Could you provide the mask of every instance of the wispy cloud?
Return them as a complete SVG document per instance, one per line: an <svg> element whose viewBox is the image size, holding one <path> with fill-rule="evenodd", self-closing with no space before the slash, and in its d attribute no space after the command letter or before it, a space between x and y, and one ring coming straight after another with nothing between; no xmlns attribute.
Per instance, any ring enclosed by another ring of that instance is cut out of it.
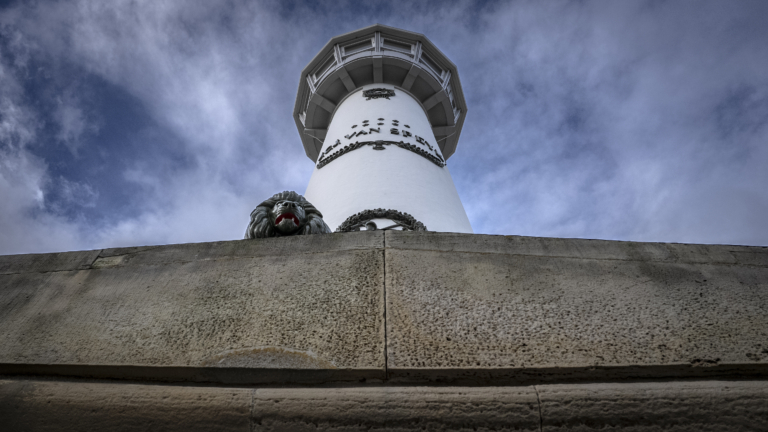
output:
<svg viewBox="0 0 768 432"><path fill-rule="evenodd" d="M53 250L83 247L84 242L79 239L79 228L74 224L46 211L44 190L49 181L46 162L29 151L29 147L35 145L42 123L31 104L24 97L23 77L28 73L25 49L12 34L5 41L11 41L0 48L0 203L0 252L24 252L36 249L41 245ZM8 53L9 48L16 50L17 55L11 57Z"/></svg>

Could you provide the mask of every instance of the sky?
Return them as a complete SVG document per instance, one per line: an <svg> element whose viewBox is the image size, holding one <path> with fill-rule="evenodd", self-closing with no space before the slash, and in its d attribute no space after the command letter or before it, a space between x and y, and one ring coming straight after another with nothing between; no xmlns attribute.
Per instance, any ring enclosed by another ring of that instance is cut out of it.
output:
<svg viewBox="0 0 768 432"><path fill-rule="evenodd" d="M475 233L662 242L768 245L768 1L510 1L360 2L112 0L78 1L7 1L0 4L0 255L241 239L254 206L278 191L291 190L304 193L314 166L305 154L291 114L302 69L331 37L377 23L425 34L458 68L469 111L457 149L447 163Z"/></svg>

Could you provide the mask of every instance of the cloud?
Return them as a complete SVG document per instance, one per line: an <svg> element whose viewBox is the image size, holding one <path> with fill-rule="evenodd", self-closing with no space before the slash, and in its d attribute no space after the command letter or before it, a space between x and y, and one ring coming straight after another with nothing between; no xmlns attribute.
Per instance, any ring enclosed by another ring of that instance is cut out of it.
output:
<svg viewBox="0 0 768 432"><path fill-rule="evenodd" d="M115 236L129 231L124 244L239 238L250 211L247 207L274 192L267 184L274 183L280 188L303 189L312 162L304 160L301 145L274 145L298 140L290 117L291 97L280 97L273 93L275 79L295 82L295 77L286 80L283 74L272 74L259 79L260 71L274 61L269 52L235 50L240 39L262 39L271 34L272 19L256 10L251 13L227 15L219 6L125 2L105 6L92 2L80 2L76 8L62 2L39 8L20 8L9 12L3 22L13 22L15 28L37 48L35 55L53 65L63 62L78 70L80 83L98 78L138 101L154 123L135 135L171 134L180 144L173 154L150 160L134 154L124 161L123 172L109 174L137 187L143 195L137 202L139 217L128 220L101 219L99 229L90 240L96 245L116 244ZM74 153L83 146L80 137L96 129L84 114L83 101L73 96L70 83L63 83L52 92L63 92L51 117L58 127L55 138L64 142ZM90 197L83 204L72 198L74 188L65 179L57 193L62 205L93 206L97 191L80 186L78 193ZM237 19L229 34L221 27L208 28L208 18ZM281 100L284 114L280 129L272 119L276 100ZM229 218L221 212L237 207L239 224L221 223ZM86 151L108 151L110 143L99 143L97 138ZM168 156L187 160L187 168L173 167L174 163L163 159ZM239 202L222 204L221 198L232 195L232 188L237 188ZM166 142L146 142L136 145L139 152L150 146L165 146ZM203 222L207 208L221 220ZM265 44L279 45L281 41L274 37ZM186 219L191 222L175 228L177 221ZM297 175L296 165L304 165L303 173Z"/></svg>
<svg viewBox="0 0 768 432"><path fill-rule="evenodd" d="M470 110L457 151L448 163L476 233L603 238L631 240L768 244L768 230L760 217L768 207L768 128L768 86L763 3L669 2L550 2L360 3L244 2L119 1L109 2L83 1L18 4L1 10L0 131L3 155L0 190L8 204L1 211L2 253L233 239L241 237L251 208L275 191L304 190L312 170L290 116L300 71L331 36L377 22L424 33L458 66Z"/></svg>
<svg viewBox="0 0 768 432"><path fill-rule="evenodd" d="M76 98L69 93L59 97L53 113L53 120L57 123L58 129L56 135L56 139L65 144L70 151L77 156L77 149L82 145L82 141L84 134L95 133L98 129L97 123L84 112Z"/></svg>
<svg viewBox="0 0 768 432"><path fill-rule="evenodd" d="M688 5L675 3L624 3L608 5L573 1L542 6L531 3L507 3L487 18L479 55L465 48L480 66L462 74L463 81L489 81L472 103L461 145L474 142L482 146L456 156L483 154L480 158L458 162L463 192L474 189L483 191L474 205L466 200L476 231L484 232L662 241L768 243L768 232L750 215L766 205L766 195L755 191L756 185L765 184L765 144L767 135L764 99L754 95L739 111L747 115L749 126L741 125L743 115L722 116L723 103L733 98L732 91L745 88L759 95L768 85L758 65L766 66L766 48L758 43L766 33L750 8L725 8L714 3L697 4L695 12ZM512 204L512 220L500 221L490 208L501 200ZM728 130L735 127L746 135L722 135L723 119ZM485 121L472 123L473 114Z"/></svg>
<svg viewBox="0 0 768 432"><path fill-rule="evenodd" d="M77 226L45 211L45 199L44 188L49 179L45 162L28 151L28 146L35 142L38 131L42 126L33 109L23 102L23 86L16 77L24 72L26 65L23 54L11 60L4 48L0 53L0 203L0 253L18 253L79 248L84 244L79 238L79 230Z"/></svg>
<svg viewBox="0 0 768 432"><path fill-rule="evenodd" d="M98 194L89 184L75 182L67 180L66 178L60 177L58 180L58 187L62 196L63 200L71 205L82 207L94 207L96 204L96 199L98 198Z"/></svg>

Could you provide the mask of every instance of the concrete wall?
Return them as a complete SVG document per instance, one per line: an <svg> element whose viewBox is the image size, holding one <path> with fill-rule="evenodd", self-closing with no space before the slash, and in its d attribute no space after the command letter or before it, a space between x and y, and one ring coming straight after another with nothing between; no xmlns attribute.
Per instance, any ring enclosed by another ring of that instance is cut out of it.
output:
<svg viewBox="0 0 768 432"><path fill-rule="evenodd" d="M379 231L343 234L0 257L0 419L28 430L42 430L54 424L91 425L106 429L140 430L150 424L186 431L191 424L214 425L222 430L335 429L473 429L588 430L605 428L708 430L765 430L768 416L768 248L624 242L458 234Z"/></svg>
<svg viewBox="0 0 768 432"><path fill-rule="evenodd" d="M740 376L745 373L766 374L768 357L768 248L621 242L545 238L435 234L416 235L387 233L386 274L388 370L390 379L401 380L472 377L524 383L552 379L594 379L644 377Z"/></svg>
<svg viewBox="0 0 768 432"><path fill-rule="evenodd" d="M0 287L0 358L0 372L21 370L80 376L84 372L96 377L153 379L229 383L250 383L296 381L356 380L362 378L384 379L384 268L381 236L317 236L120 249L36 256L0 258Z"/></svg>

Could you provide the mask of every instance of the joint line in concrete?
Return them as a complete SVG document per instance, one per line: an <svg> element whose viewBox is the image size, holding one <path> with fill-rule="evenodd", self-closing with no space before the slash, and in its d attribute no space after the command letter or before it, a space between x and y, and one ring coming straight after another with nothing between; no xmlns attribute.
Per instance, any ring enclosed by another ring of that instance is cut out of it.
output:
<svg viewBox="0 0 768 432"><path fill-rule="evenodd" d="M96 254L92 261L88 264L87 269L91 269L93 265L101 256L101 255L104 251L104 249L100 249L98 254Z"/></svg>

